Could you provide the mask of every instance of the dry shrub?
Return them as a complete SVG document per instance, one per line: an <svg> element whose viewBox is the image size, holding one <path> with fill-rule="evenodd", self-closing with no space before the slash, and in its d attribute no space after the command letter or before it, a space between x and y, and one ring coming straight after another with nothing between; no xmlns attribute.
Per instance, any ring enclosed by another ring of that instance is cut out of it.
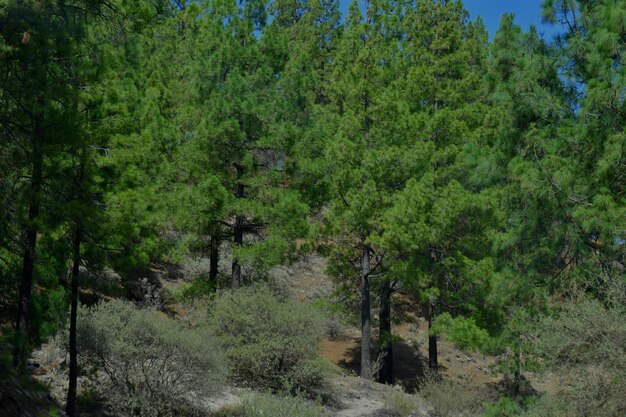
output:
<svg viewBox="0 0 626 417"><path fill-rule="evenodd" d="M320 344L326 329L325 319L321 313L307 304L279 299L265 286L258 285L233 292L227 291L218 294L214 299L210 314L210 325L228 357L231 377L236 383L257 389L313 391L323 385L334 368L329 362L320 357Z"/></svg>
<svg viewBox="0 0 626 417"><path fill-rule="evenodd" d="M411 417L419 408L419 402L417 397L407 394L399 387L392 390L390 390L384 393L383 398L385 413L390 417Z"/></svg>
<svg viewBox="0 0 626 417"><path fill-rule="evenodd" d="M559 374L566 382L567 388L553 396L546 396L529 409L527 415L532 416L559 417L563 415L570 417L586 416L603 417L614 417L626 415L626 402L623 397L626 392L626 312L623 306L607 307L598 301L585 301L563 305L558 315L543 320L539 327L534 345L536 358L550 370Z"/></svg>
<svg viewBox="0 0 626 417"><path fill-rule="evenodd" d="M168 317L154 309L147 308L141 309L131 303L119 300L115 300L103 303L80 315L77 328L79 344L78 349L81 361L101 397L118 416L169 417L197 414L190 394L206 397L215 393L223 384L225 378L224 359L217 348L213 338L207 335L204 329L186 327L181 323Z"/></svg>
<svg viewBox="0 0 626 417"><path fill-rule="evenodd" d="M459 383L447 380L434 376L427 376L420 385L419 395L425 399L428 405L432 407L431 415L434 417L472 417L481 415L482 411L482 404L487 400L485 393L478 388L465 383Z"/></svg>

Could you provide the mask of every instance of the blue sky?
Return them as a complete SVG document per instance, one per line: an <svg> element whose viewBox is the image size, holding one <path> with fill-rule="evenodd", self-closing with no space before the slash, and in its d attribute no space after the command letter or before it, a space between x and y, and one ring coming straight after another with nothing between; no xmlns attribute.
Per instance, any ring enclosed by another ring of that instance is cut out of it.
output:
<svg viewBox="0 0 626 417"><path fill-rule="evenodd" d="M557 27L541 24L540 7L542 0L463 0L464 5L469 12L472 20L479 16L481 16L487 28L491 40L497 30L502 14L510 12L515 13L515 21L526 31L532 23L537 27L539 33L544 35L547 40L551 39L558 29ZM352 0L340 0L342 13L345 15Z"/></svg>
<svg viewBox="0 0 626 417"><path fill-rule="evenodd" d="M511 12L515 14L515 20L524 30L528 30L529 26L533 24L536 26L540 34L543 34L546 39L550 39L556 32L558 28L554 26L542 24L540 12L542 0L464 0L463 2L467 10L469 10L472 21L477 16L481 16L488 30L491 40L497 30L502 14Z"/></svg>

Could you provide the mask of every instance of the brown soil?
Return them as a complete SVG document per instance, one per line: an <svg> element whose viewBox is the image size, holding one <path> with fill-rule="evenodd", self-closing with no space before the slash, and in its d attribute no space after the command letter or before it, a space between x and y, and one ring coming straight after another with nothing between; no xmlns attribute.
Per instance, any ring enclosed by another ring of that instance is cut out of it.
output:
<svg viewBox="0 0 626 417"><path fill-rule="evenodd" d="M419 380L423 377L427 367L427 325L422 319L419 324L405 323L393 327L393 332L399 338L393 345L393 352L394 382L403 386L408 392L414 392L418 388ZM452 343L440 339L438 346L439 352L440 367L446 379L461 381L472 381L472 384L483 385L496 385L502 380L502 376L494 374L492 370L495 360L480 354L459 351ZM321 347L323 356L339 366L349 375L358 375L360 367L360 338L357 331L353 330L343 338L339 340L324 340ZM377 342L374 340L372 348L375 355Z"/></svg>

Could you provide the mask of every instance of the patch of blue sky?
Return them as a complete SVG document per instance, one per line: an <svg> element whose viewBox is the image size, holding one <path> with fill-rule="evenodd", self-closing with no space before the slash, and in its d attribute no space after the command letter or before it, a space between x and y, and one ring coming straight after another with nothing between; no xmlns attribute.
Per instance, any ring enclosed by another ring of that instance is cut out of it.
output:
<svg viewBox="0 0 626 417"><path fill-rule="evenodd" d="M535 26L538 32L544 39L548 41L561 32L562 28L558 25L546 24L542 22L541 11L541 6L542 0L464 0L463 4L470 14L470 19L475 20L479 15L486 27L489 34L489 38L492 40L499 26L503 14L512 12L515 16L515 22L523 28L523 30L528 31L531 25ZM347 15L349 6L352 0L340 0L340 9L344 17Z"/></svg>

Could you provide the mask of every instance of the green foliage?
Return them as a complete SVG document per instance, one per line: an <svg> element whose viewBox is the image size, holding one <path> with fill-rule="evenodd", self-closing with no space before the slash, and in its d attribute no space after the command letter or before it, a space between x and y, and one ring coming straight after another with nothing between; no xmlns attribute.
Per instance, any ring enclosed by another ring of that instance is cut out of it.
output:
<svg viewBox="0 0 626 417"><path fill-rule="evenodd" d="M225 378L224 359L216 348L216 343L203 329L187 327L155 310L138 308L128 302L113 300L82 312L78 322L78 351L88 376L99 379L92 381L101 397L114 412L127 416L177 416L179 411L186 407L186 402L192 401L191 393L201 396L211 396L221 388Z"/></svg>
<svg viewBox="0 0 626 417"><path fill-rule="evenodd" d="M529 417L558 417L583 416L586 414L577 414L583 410L579 410L575 409L575 405L568 404L566 399L552 396L550 395L545 395L533 403L532 401L529 406L518 414L514 416ZM590 415L607 416L614 416L614 414L603 414L605 410L601 408L596 410Z"/></svg>
<svg viewBox="0 0 626 417"><path fill-rule="evenodd" d="M323 384L333 371L333 367L319 356L320 343L325 334L325 320L320 312L310 306L293 301L280 301L266 286L257 285L234 292L222 292L215 296L209 313L210 327L217 337L219 344L225 351L229 360L230 374L233 381L239 384L257 388L267 388L275 390L313 390Z"/></svg>
<svg viewBox="0 0 626 417"><path fill-rule="evenodd" d="M39 417L60 417L61 415L59 410L55 408L52 408L40 414Z"/></svg>
<svg viewBox="0 0 626 417"><path fill-rule="evenodd" d="M476 321L472 318L467 318L460 316L453 318L447 311L436 318L433 325L429 331L429 334L434 335L445 334L449 340L462 349L479 349L483 347L489 335L487 331L477 326Z"/></svg>
<svg viewBox="0 0 626 417"><path fill-rule="evenodd" d="M161 297L165 303L177 303L207 297L216 291L215 285L205 277L200 277L189 283L182 283L174 290L168 289L164 289L161 295Z"/></svg>
<svg viewBox="0 0 626 417"><path fill-rule="evenodd" d="M485 403L484 406L485 410L481 417L519 417L522 413L522 409L518 403L512 399L507 397L500 397L496 403Z"/></svg>
<svg viewBox="0 0 626 417"><path fill-rule="evenodd" d="M526 32L506 14L491 44L480 20L471 21L461 1L370 0L364 9L355 1L342 22L336 0L169 1L4 1L0 7L0 268L0 326L7 335L18 303L19 279L23 278L24 325L13 340L23 354L61 327L67 314L66 284L73 230L84 231L79 256L88 273L81 277L81 286L92 286L90 276L107 267L120 274L127 290L147 283L153 261L184 262L185 257L204 258L230 250L234 265L255 276L294 259L314 241L326 256L342 301L319 300L312 306L281 300L264 287L216 295L210 317L218 342L157 314L116 302L97 307L82 318L86 359L103 370L108 382L101 385L115 406L139 407L141 413L172 412L171 398L180 392L164 385L157 394L146 391L137 368L142 359L162 361L161 352L173 352L170 369L196 391L215 385L198 373L210 369L220 377L219 355L201 356L218 343L226 350L233 381L275 390L310 390L324 382L329 366L318 358L318 344L328 328L333 336L346 316L357 309L358 286L371 280L373 292L385 281L436 313L430 335L444 334L463 349L481 349L500 355L500 370L510 374L543 366L568 378L572 389L518 407L505 399L487 408L487 415L626 415L618 397L624 390L624 321L626 212L624 158L626 143L625 1L545 0L541 9L544 21L563 26L554 42L546 42L534 27ZM460 387L431 381L422 389L445 415L477 409ZM223 284L195 270L193 283L163 297L174 302L211 294ZM370 299L364 290L363 318L369 324ZM466 405L466 411L453 408L450 397ZM115 368L104 367L104 357L115 361ZM562 306L562 300L586 300ZM398 396L399 414L406 414ZM258 404L275 400L261 396Z"/></svg>

